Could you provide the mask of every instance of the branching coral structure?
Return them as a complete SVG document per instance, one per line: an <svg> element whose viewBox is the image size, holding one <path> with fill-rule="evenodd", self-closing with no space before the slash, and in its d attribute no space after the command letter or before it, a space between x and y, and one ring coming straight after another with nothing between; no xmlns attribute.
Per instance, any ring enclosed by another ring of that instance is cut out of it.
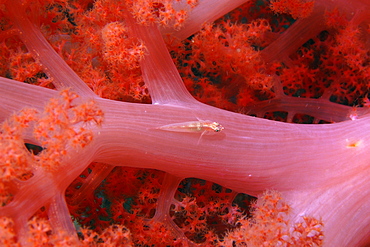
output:
<svg viewBox="0 0 370 247"><path fill-rule="evenodd" d="M368 98L370 77L370 4L364 0L355 0L349 7L344 1L306 0L241 1L99 0L94 1L52 0L0 0L1 19L0 118L2 122L0 133L0 242L2 246L305 246L365 246L370 243L370 115Z"/></svg>

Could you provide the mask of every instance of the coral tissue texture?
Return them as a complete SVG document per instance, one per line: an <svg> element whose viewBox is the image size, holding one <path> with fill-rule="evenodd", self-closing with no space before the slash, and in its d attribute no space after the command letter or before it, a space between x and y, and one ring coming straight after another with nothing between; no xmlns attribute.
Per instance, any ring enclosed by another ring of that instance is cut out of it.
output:
<svg viewBox="0 0 370 247"><path fill-rule="evenodd" d="M370 245L370 102L368 98L370 77L370 2L365 0L287 0L66 0L0 0L0 214L0 246L294 246L361 247Z"/></svg>

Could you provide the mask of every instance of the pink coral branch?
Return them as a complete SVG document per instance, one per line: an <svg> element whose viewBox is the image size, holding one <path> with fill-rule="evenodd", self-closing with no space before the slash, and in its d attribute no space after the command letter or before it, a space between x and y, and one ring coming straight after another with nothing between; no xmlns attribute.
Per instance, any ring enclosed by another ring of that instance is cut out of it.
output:
<svg viewBox="0 0 370 247"><path fill-rule="evenodd" d="M92 97L97 97L93 92L56 52L45 38L38 27L28 19L23 5L18 1L6 1L6 15L16 26L19 30L19 36L27 47L27 48L33 55L44 67L44 71L49 77L53 79L53 84L59 89L70 87L81 95L84 95Z"/></svg>
<svg viewBox="0 0 370 247"><path fill-rule="evenodd" d="M131 26L133 34L144 42L149 54L140 62L144 80L149 89L153 104L175 104L179 105L188 104L194 104L198 103L190 94L186 88L172 60L157 26L145 26L137 24L135 20L128 17L127 20Z"/></svg>
<svg viewBox="0 0 370 247"><path fill-rule="evenodd" d="M347 178L340 183L334 186L322 187L315 190L314 188L304 190L284 192L284 196L293 208L295 216L295 220L300 216L310 216L322 218L324 224L325 246L367 246L369 242L369 234L370 225L369 221L370 203L370 191L368 190L369 182L367 181L370 175L369 166L367 165L355 176ZM352 162L346 165L352 165Z"/></svg>
<svg viewBox="0 0 370 247"><path fill-rule="evenodd" d="M24 103L28 101L27 105L34 108L42 110L48 100L58 94L57 92L41 87L29 87L26 91L24 87L26 85L23 83L2 77L0 77L0 89L2 96L0 99L2 107L0 109L0 121L4 121L7 116L9 116L15 112L17 112L26 106ZM36 96L38 100L34 100Z"/></svg>
<svg viewBox="0 0 370 247"><path fill-rule="evenodd" d="M266 48L261 52L262 58L268 63L278 60L289 63L289 56L294 53L297 49L309 39L319 34L323 30L325 29L324 20L324 8L320 6L315 8L313 12L309 17L298 20L290 26L288 30L283 33L273 42Z"/></svg>
<svg viewBox="0 0 370 247"><path fill-rule="evenodd" d="M200 30L204 24L212 22L226 14L234 9L251 0L235 0L231 1L225 0L199 0L199 3L194 8L190 10L186 20L184 26L178 30L174 30L173 28L164 27L160 29L162 34L171 34L181 40L182 40L192 35ZM185 7L184 0L178 4L177 8ZM209 10L212 9L212 11Z"/></svg>
<svg viewBox="0 0 370 247"><path fill-rule="evenodd" d="M26 222L41 206L48 206L51 225L55 229L62 229L72 235L74 231L63 196L65 189L93 161L114 165L156 169L167 172L164 182L165 187L159 197L158 208L153 220L163 220L175 230L179 230L167 215L176 188L181 178L194 176L220 184L236 191L256 195L267 189L279 190L295 209L289 219L297 224L302 215L312 215L323 219L326 244L336 246L361 245L368 241L367 235L370 228L369 209L370 194L367 189L370 185L370 144L370 114L364 114L353 121L349 120L328 125L301 125L271 121L230 112L199 103L187 92L166 48L158 28L152 25L140 27L130 19L126 20L135 36L144 41L149 54L141 63L142 73L153 99L153 104L142 104L114 101L100 98L92 94L87 87L48 45L35 26L24 17L19 17L10 1L6 3L10 11L9 15L21 31L24 42L51 74L59 80L58 88L64 85L71 86L81 94L81 101L93 97L105 114L105 120L101 127L91 124L82 126L94 134L94 140L84 149L74 149L72 143L65 144L69 155L61 158L63 164L50 171L45 168L35 169L32 177L25 181L17 182L18 190L10 203L0 209L0 215L13 218L18 236L26 236ZM55 95L55 91L0 78L1 104L3 108L0 112L2 119L25 106L31 106L39 109L45 101ZM278 57L286 58L308 38L321 30L323 8L313 14L318 19L317 28L309 28L309 19L300 21L264 50L266 61L271 62ZM225 130L214 135L204 135L200 133L172 132L157 128L169 124L194 121L198 118L216 121L223 125ZM96 177L101 180L109 169L102 169ZM302 27L310 30L303 41L295 35L308 33ZM36 140L28 132L25 139ZM26 243L28 238L22 237L21 242ZM61 139L54 136L51 140L57 141ZM291 105L296 101L285 100ZM177 236L184 236L178 231ZM297 44L294 49L289 46ZM63 116L69 115L63 111Z"/></svg>
<svg viewBox="0 0 370 247"><path fill-rule="evenodd" d="M86 162L86 155L75 157L73 162L80 165L61 176L57 183L69 184L83 169L87 164L93 160L110 164L159 169L180 177L188 177L195 176L218 183L241 192L256 195L267 188L273 188L283 192L289 198L289 191L300 191L310 188L321 188L325 190L341 187L344 180L368 177L370 160L368 155L370 146L366 143L370 138L368 114L354 121L349 121L328 125L300 125L276 122L242 115L207 106L196 108L196 116L203 119L212 119L225 125L225 130L218 135L202 137L202 141L196 146L199 135L191 133L164 132L155 128L173 122L191 121L194 117L194 109L172 105L149 105L135 104L98 99L97 104L105 111L106 121L99 131L94 147L95 151L87 149L84 153L91 155ZM25 190L10 204L4 210L12 210L11 215L15 216L18 208L35 198L35 193L42 193L40 204L30 207L29 214L49 200L45 196L54 194L49 188L54 188L52 184L45 186L45 180L36 177L31 179L36 183L28 188L44 188L39 190ZM32 104L37 98L29 101L26 97L18 106ZM300 207L296 204L296 210L301 213L308 210L310 206ZM335 217L326 217L326 214L321 214L325 222L335 221ZM28 88L32 91L37 86L23 85L23 89ZM50 91L50 95L54 92L46 88L41 91ZM7 99L12 101L14 94ZM311 202L312 207L319 205ZM10 85L19 85L17 81ZM367 184L368 180L360 180ZM202 157L201 161L196 157ZM363 196L363 200L369 200ZM287 151L290 155L286 156Z"/></svg>
<svg viewBox="0 0 370 247"><path fill-rule="evenodd" d="M96 151L86 150L92 156L88 162L81 160L86 159L85 155L73 158L76 164L86 164L93 160L116 165L126 165L159 169L179 177L190 177L194 175L218 183L235 190L255 195L268 188L273 188L283 192L288 199L299 191L304 191L310 188L320 188L324 190L337 191L344 186L343 181L355 179L363 183L362 188L368 186L369 164L369 146L366 141L370 138L368 114L360 119L328 125L299 125L269 121L233 113L210 107L205 107L197 111L199 117L220 120L225 126L224 136L204 136L200 145L195 145L198 138L197 134L163 132L154 128L170 121L186 121L194 115L193 110L174 106L133 104L100 99L96 102L105 110L106 122L99 131L94 147ZM17 195L17 200L6 206L15 212L24 203L31 194L36 194L34 190ZM296 212L301 213L321 205L318 199L312 198L310 205L295 205ZM70 171L62 176L65 184L78 174L84 166L78 165L74 172ZM29 187L43 187L43 195L54 194L48 189L54 186L45 186L45 181L36 178L31 180L41 184ZM336 218L324 213L320 215L327 224L334 224ZM369 201L368 197L361 196L363 201ZM325 230L337 232L334 228ZM193 157L202 157L201 161ZM341 201L343 197L334 197ZM332 202L342 204L338 200ZM289 152L289 156L284 155Z"/></svg>
<svg viewBox="0 0 370 247"><path fill-rule="evenodd" d="M314 2L315 4L312 13L306 18L300 19L291 25L291 27L283 33L265 49L261 53L261 55L267 63L271 63L274 61L279 60L290 64L289 57L291 55L302 45L311 38L314 37L327 28L325 24L325 17L324 15L325 11L331 11L336 8L338 8L346 14L348 19L355 17L358 24L367 19L370 8L369 4L364 1L359 0L351 2L351 6L345 1L340 1L334 2L322 0Z"/></svg>

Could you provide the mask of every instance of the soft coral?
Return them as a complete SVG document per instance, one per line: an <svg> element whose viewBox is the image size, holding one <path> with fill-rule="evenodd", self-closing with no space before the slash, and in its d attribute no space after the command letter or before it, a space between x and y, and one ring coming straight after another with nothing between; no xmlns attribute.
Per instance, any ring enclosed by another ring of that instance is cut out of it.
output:
<svg viewBox="0 0 370 247"><path fill-rule="evenodd" d="M30 51L34 52L49 74L58 79L66 79L55 83L58 89L64 84L73 87L83 98L92 97L105 113L106 120L100 130L93 125L87 127L95 133L95 142L81 150L79 155L74 155L68 170L58 168L53 178L36 175L27 181L28 187L16 194L13 201L1 209L0 213L17 219L16 226L18 230L35 211L48 202L49 197L55 198L57 202L50 205L49 217L53 230L60 228L73 232L68 211L63 205L63 184L71 183L92 160L103 162L101 171L94 168L82 188L81 194L93 191L88 186L96 187L96 180L101 181L111 170L110 164L159 169L166 172L162 191L158 196L158 207L152 219L144 220L141 229L145 230L145 224L151 224L156 227L165 225L179 241L185 241L184 234L172 220L169 216L170 205L182 205L186 213L199 206L189 198L177 203L173 198L182 178L195 176L215 182L235 190L256 195L269 188L280 190L293 209L289 217L292 223L297 223L303 214L323 218L327 243L337 246L341 243L359 245L367 242L368 219L362 216L369 212L367 181L369 171L368 144L368 114L355 120L329 125L306 126L275 122L225 111L201 104L192 98L185 88L164 44L161 34L156 25L138 26L133 18L128 17L124 21L130 29L129 35L143 41L149 54L139 61L145 82L152 97L153 105L135 104L107 100L95 96L47 45L40 47L38 43L45 44L41 34L36 27L32 25L21 7L22 18L18 16L14 6L8 3L10 19L22 30L21 38ZM1 111L2 119L25 104L41 109L42 104L54 95L53 91L24 84L2 78L0 84L3 95L1 102L5 107ZM282 54L282 59L289 66L294 53L301 44L294 35L299 27L310 27L310 22L297 21L295 26L290 28L269 45L261 53L266 62L273 63L277 54ZM199 135L192 133L171 133L159 131L157 126L194 120L198 118L219 121L227 128L217 135L202 137L202 142L196 145ZM276 101L271 100L277 108L285 107L289 111L297 112L308 107L312 113L319 115L318 106L332 106L328 101L306 101L283 96L277 78L273 76L275 94L279 97ZM99 60L89 54L99 55L98 48L84 50L90 52L85 58L91 59L90 69L99 75L110 76L109 72L101 70ZM194 219L189 226L195 228L203 223L199 212L194 212L194 217L183 218L185 222ZM319 27L313 26L305 37L310 38L320 31L322 19L314 9L314 16L318 16ZM337 107L340 111L327 112L330 117L337 113L344 119L351 107ZM22 208L27 203L32 206L26 213L18 216L15 205ZM287 39L296 47L277 46L282 40ZM99 1L103 13L114 5ZM98 44L81 39L79 44ZM86 242L95 234L86 232ZM213 241L215 234L203 234ZM95 31L104 29L105 24L101 23ZM35 194L40 195L36 204L33 198ZM303 228L311 229L309 224L301 224ZM69 57L77 56L72 48ZM357 215L355 221L346 215ZM28 135L28 141L35 142L34 138ZM167 231L160 232L165 236L170 236ZM34 38L38 41L33 43L27 40ZM354 207L358 212L349 214ZM337 235L342 230L349 233ZM219 206L215 202L208 207ZM262 106L255 106L259 110L263 111ZM153 199L153 194L145 197ZM318 103L312 107L312 102Z"/></svg>

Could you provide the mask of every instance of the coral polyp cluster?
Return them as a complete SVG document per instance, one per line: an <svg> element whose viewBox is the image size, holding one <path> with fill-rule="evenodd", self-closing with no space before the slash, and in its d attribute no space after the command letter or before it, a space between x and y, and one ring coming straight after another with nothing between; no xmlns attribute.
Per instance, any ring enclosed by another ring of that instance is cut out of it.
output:
<svg viewBox="0 0 370 247"><path fill-rule="evenodd" d="M0 5L1 20L0 45L0 119L2 123L0 133L0 244L4 246L64 245L75 246L338 246L363 246L369 243L370 177L369 87L370 75L369 43L370 31L369 25L370 7L367 1L357 0L348 5L346 1L262 0L183 1L49 0L1 0ZM206 133L218 129L211 136Z"/></svg>

